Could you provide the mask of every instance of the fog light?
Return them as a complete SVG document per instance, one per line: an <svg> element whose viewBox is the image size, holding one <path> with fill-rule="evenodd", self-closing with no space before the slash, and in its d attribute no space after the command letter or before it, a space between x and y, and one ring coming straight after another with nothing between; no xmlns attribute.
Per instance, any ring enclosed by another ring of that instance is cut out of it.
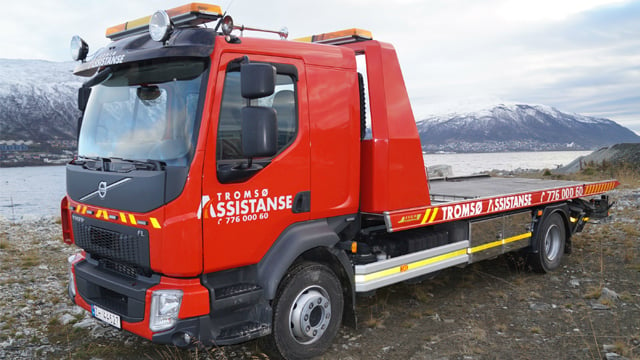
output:
<svg viewBox="0 0 640 360"><path fill-rule="evenodd" d="M159 10L154 13L151 18L149 22L149 31L151 38L155 41L161 42L166 41L171 33L171 22L167 12L163 10Z"/></svg>
<svg viewBox="0 0 640 360"><path fill-rule="evenodd" d="M190 346L193 339L193 337L190 333L186 332L178 332L172 336L172 341L175 346L182 348L186 348Z"/></svg>
<svg viewBox="0 0 640 360"><path fill-rule="evenodd" d="M183 295L182 290L158 290L153 292L151 304L149 327L151 331L156 332L166 330L174 326L177 321Z"/></svg>

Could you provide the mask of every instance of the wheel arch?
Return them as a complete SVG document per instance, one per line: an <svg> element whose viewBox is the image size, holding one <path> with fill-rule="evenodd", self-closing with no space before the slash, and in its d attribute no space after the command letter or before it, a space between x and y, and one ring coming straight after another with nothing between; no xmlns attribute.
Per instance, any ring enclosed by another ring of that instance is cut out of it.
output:
<svg viewBox="0 0 640 360"><path fill-rule="evenodd" d="M543 208L543 214L535 221L531 243L531 253L538 253L538 243L540 240L539 230L548 218L554 214L559 214L564 224L565 236L565 252L571 248L571 235L569 215L569 208L567 203L562 203L558 204L550 205Z"/></svg>
<svg viewBox="0 0 640 360"><path fill-rule="evenodd" d="M355 312L355 290L353 269L349 260L344 251L334 248L334 245L340 241L337 231L327 220L323 219L292 225L283 232L257 266L258 282L263 289L265 298L272 301L275 297L280 283L291 267L295 266L300 261L312 261L326 265L333 271L340 281L342 286L344 302L343 323L350 326L355 327L356 323Z"/></svg>

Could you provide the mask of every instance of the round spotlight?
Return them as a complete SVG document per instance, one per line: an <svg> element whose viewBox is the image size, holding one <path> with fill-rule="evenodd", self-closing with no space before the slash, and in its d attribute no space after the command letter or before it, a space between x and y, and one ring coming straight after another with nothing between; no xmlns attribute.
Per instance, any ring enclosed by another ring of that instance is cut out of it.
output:
<svg viewBox="0 0 640 360"><path fill-rule="evenodd" d="M84 61L88 54L89 48L87 43L81 38L77 35L72 37L70 44L70 48L71 56L74 61Z"/></svg>
<svg viewBox="0 0 640 360"><path fill-rule="evenodd" d="M234 28L234 25L233 20L230 15L229 17L228 15L223 18L221 28L223 34L226 35L230 35Z"/></svg>
<svg viewBox="0 0 640 360"><path fill-rule="evenodd" d="M149 31L151 38L155 41L162 42L166 41L169 37L171 33L172 27L170 19L166 11L162 10L157 10L152 16L149 23Z"/></svg>

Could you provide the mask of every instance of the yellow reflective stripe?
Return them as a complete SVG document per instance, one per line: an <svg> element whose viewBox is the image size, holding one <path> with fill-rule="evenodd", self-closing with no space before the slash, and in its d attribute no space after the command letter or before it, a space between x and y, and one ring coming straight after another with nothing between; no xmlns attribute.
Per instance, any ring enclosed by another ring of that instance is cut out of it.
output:
<svg viewBox="0 0 640 360"><path fill-rule="evenodd" d="M424 224L428 222L430 223L433 222L437 215L439 208L435 207L437 208L429 208L425 210L425 213L423 218L421 222L421 224Z"/></svg>
<svg viewBox="0 0 640 360"><path fill-rule="evenodd" d="M101 218L101 217L105 219L106 220L108 220L108 212L106 210L102 210L100 209L97 211L96 218Z"/></svg>
<svg viewBox="0 0 640 360"><path fill-rule="evenodd" d="M150 221L154 229L155 228L157 229L161 228L161 227L157 219L153 217L152 218L151 216Z"/></svg>
<svg viewBox="0 0 640 360"><path fill-rule="evenodd" d="M137 223L135 216L133 214L129 214L129 217L131 224L136 225Z"/></svg>
<svg viewBox="0 0 640 360"><path fill-rule="evenodd" d="M432 216L430 218L429 222L433 222L438 212L439 208L434 208L433 211Z"/></svg>
<svg viewBox="0 0 640 360"><path fill-rule="evenodd" d="M529 238L533 235L532 234L531 232L527 232L513 237L508 238L503 240L503 243L506 244L513 242L514 242L528 238Z"/></svg>
<svg viewBox="0 0 640 360"><path fill-rule="evenodd" d="M486 250L495 247L500 246L504 243L503 242L502 240L498 240L490 243L488 243L471 248L469 248L469 254Z"/></svg>
<svg viewBox="0 0 640 360"><path fill-rule="evenodd" d="M466 249L462 249L456 251L425 259L406 264L395 266L391 268L368 274L355 275L356 282L361 283L365 282L379 279L388 276L414 269L416 269L435 263L466 254ZM402 265L408 265L405 271L401 271Z"/></svg>
<svg viewBox="0 0 640 360"><path fill-rule="evenodd" d="M395 266L395 267L384 270L369 274L357 275L356 276L356 282L365 282L381 278L401 272L400 271L400 266Z"/></svg>
<svg viewBox="0 0 640 360"><path fill-rule="evenodd" d="M475 253L499 246L531 237L531 232L518 235L508 238L480 245L469 249L469 254Z"/></svg>
<svg viewBox="0 0 640 360"><path fill-rule="evenodd" d="M422 260L412 263L408 264L408 270L417 269L421 267L452 258L455 257L466 254L466 249L462 249L453 252L441 255L435 257Z"/></svg>
<svg viewBox="0 0 640 360"><path fill-rule="evenodd" d="M425 213L422 221L421 224L425 224L427 221L429 217L431 210L431 208L429 208L425 210Z"/></svg>

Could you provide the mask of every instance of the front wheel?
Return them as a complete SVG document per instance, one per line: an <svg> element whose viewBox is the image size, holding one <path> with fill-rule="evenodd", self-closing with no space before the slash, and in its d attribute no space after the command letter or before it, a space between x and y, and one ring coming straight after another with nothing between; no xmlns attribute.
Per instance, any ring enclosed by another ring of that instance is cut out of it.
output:
<svg viewBox="0 0 640 360"><path fill-rule="evenodd" d="M276 356L281 356L286 359L306 359L321 355L330 346L340 327L344 301L340 282L332 270L321 264L305 262L296 266L285 276L278 290L273 306L274 311L272 333L262 340L265 350Z"/></svg>
<svg viewBox="0 0 640 360"><path fill-rule="evenodd" d="M536 272L545 273L555 270L559 267L564 253L566 238L565 224L561 216L557 213L554 213L545 219L538 232L537 245L537 253L530 254L529 260L531 265Z"/></svg>

